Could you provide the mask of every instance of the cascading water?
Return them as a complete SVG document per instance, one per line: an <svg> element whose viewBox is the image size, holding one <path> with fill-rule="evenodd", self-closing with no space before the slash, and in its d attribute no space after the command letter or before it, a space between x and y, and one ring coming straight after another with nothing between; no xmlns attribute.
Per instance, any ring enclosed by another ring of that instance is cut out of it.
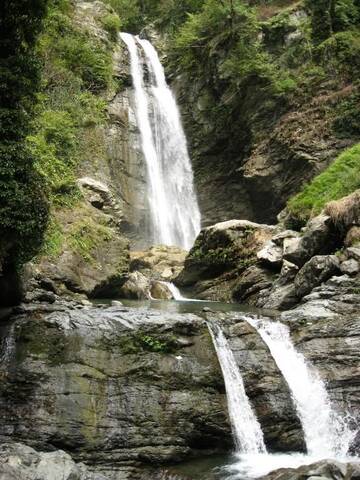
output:
<svg viewBox="0 0 360 480"><path fill-rule="evenodd" d="M303 428L307 449L310 456L321 458L341 458L347 454L354 435L343 418L333 410L325 385L313 367L307 363L303 355L297 352L291 340L288 327L282 323L259 319L246 318L247 322L255 328L269 348L274 359L289 386L294 403Z"/></svg>
<svg viewBox="0 0 360 480"><path fill-rule="evenodd" d="M187 249L191 247L200 229L200 213L194 189L193 174L187 148L186 139L181 123L179 111L174 96L166 82L164 71L156 51L149 41L138 38L126 33L121 33L121 38L126 44L130 54L132 75L135 93L136 115L142 142L142 148L147 167L148 177L148 195L152 224L153 235L152 242L170 245L176 245ZM141 56L139 52L139 46L144 53L147 69L150 74L150 87L146 86L144 82L144 70Z"/></svg>
<svg viewBox="0 0 360 480"><path fill-rule="evenodd" d="M230 347L220 327L213 323L208 322L208 326L217 354L224 378L227 396L229 414L236 450L244 454L256 455L267 453L261 428L246 393L242 377Z"/></svg>

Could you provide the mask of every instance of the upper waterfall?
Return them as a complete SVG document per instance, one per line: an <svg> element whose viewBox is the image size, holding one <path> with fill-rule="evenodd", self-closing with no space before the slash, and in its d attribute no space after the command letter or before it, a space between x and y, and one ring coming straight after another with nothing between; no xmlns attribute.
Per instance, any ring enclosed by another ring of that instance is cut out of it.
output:
<svg viewBox="0 0 360 480"><path fill-rule="evenodd" d="M152 242L183 247L187 249L191 248L196 237L200 230L200 213L194 188L193 174L185 137L175 97L166 82L164 70L154 47L147 41L126 33L120 33L121 37L129 49L131 64L131 71L135 93L136 116L141 136L141 144L147 167L148 179L148 196L151 218ZM145 83L145 75L144 62L150 79Z"/></svg>
<svg viewBox="0 0 360 480"><path fill-rule="evenodd" d="M256 454L267 453L261 428L246 393L242 377L230 347L219 325L207 323L217 354L224 378L226 390L230 421L237 451L246 454Z"/></svg>

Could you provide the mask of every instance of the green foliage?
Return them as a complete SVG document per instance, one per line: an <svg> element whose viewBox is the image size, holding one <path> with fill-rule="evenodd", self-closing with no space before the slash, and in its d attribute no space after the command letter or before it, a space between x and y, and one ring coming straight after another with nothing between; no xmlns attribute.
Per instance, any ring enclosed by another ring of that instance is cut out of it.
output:
<svg viewBox="0 0 360 480"><path fill-rule="evenodd" d="M360 71L360 31L343 31L335 34L319 45L317 49L317 53L322 63L329 73L339 74L348 77L358 79Z"/></svg>
<svg viewBox="0 0 360 480"><path fill-rule="evenodd" d="M119 16L121 20L121 25L124 31L127 31L133 33L138 33L145 24L142 14L139 2L138 0L106 0L112 7Z"/></svg>
<svg viewBox="0 0 360 480"><path fill-rule="evenodd" d="M45 255L51 258L57 258L61 254L64 241L64 234L62 226L58 223L55 219L51 218L45 236L43 244L39 253L39 257Z"/></svg>
<svg viewBox="0 0 360 480"><path fill-rule="evenodd" d="M360 143L353 147L344 151L324 172L319 175L297 195L289 200L287 207L292 216L301 221L306 221L311 217L319 213L329 201L337 200L351 193L360 187Z"/></svg>
<svg viewBox="0 0 360 480"><path fill-rule="evenodd" d="M101 19L102 24L104 28L109 34L112 41L116 42L118 38L118 33L120 32L121 26L121 22L119 16L115 13L109 13Z"/></svg>
<svg viewBox="0 0 360 480"><path fill-rule="evenodd" d="M47 0L24 0L20 2L5 0L1 4L0 25L0 48L1 52L0 67L0 233L0 262L6 261L8 267L27 261L35 254L40 247L47 222L48 208L42 179L34 169L35 158L27 147L25 139L29 132L36 102L36 95L40 86L40 63L34 51L37 37L41 29L47 6Z"/></svg>
<svg viewBox="0 0 360 480"><path fill-rule="evenodd" d="M34 131L27 140L31 151L37 158L36 167L46 180L52 203L56 206L71 206L81 197L75 181L77 165L82 154L88 150L82 133L87 129L103 123L105 119L106 102L98 94L99 90L109 86L111 71L111 56L106 47L90 36L76 30L71 20L72 10L70 3L64 0L60 2L53 2L46 21L46 28L39 41L39 50L45 65L43 79L43 91L40 97L41 102L33 125ZM104 70L103 58L108 67Z"/></svg>
<svg viewBox="0 0 360 480"><path fill-rule="evenodd" d="M333 123L333 128L338 137L345 138L350 136L360 138L360 95L359 91L355 91L355 93L351 95L337 105L335 109L336 117Z"/></svg>
<svg viewBox="0 0 360 480"><path fill-rule="evenodd" d="M107 226L98 224L93 219L85 219L74 224L68 235L68 241L72 249L83 257L87 261L92 262L94 250L100 245L105 242L109 242L113 237L112 230Z"/></svg>
<svg viewBox="0 0 360 480"><path fill-rule="evenodd" d="M315 44L318 44L328 39L334 32L338 32L349 28L357 24L360 17L360 7L357 0L317 0L316 2L312 0L305 0L305 4L311 13L312 21L312 34Z"/></svg>
<svg viewBox="0 0 360 480"><path fill-rule="evenodd" d="M173 353L176 349L176 338L172 336L164 336L156 337L148 335L137 335L137 339L141 347L146 350L157 353Z"/></svg>

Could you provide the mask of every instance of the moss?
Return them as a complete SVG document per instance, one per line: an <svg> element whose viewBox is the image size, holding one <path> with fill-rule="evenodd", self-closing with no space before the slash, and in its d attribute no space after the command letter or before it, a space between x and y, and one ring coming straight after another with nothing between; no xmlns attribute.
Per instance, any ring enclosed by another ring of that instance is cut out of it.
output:
<svg viewBox="0 0 360 480"><path fill-rule="evenodd" d="M287 207L292 217L299 220L305 221L317 214L324 208L325 204L333 200L337 200L353 192L360 187L360 143L344 151L323 173L319 175L297 195L288 201Z"/></svg>
<svg viewBox="0 0 360 480"><path fill-rule="evenodd" d="M113 232L111 228L97 223L92 218L87 218L73 225L68 235L68 242L72 249L83 257L85 260L90 262L94 260L93 251L102 244L111 241L113 237Z"/></svg>
<svg viewBox="0 0 360 480"><path fill-rule="evenodd" d="M82 341L81 337L77 336L65 337L63 332L53 325L48 325L46 329L46 335L44 335L44 328L43 324L34 322L27 322L21 326L21 328L17 335L17 344L16 359L20 362L29 356L34 356L39 357L48 361L50 366L58 366L63 365L78 352L80 346Z"/></svg>

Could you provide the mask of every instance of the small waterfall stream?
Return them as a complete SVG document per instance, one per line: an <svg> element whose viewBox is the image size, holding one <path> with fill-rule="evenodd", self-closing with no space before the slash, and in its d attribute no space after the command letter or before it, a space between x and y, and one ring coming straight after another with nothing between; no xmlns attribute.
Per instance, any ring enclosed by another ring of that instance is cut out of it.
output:
<svg viewBox="0 0 360 480"><path fill-rule="evenodd" d="M263 340L267 345L276 363L289 386L294 403L303 428L308 454L319 458L343 458L347 453L354 435L348 427L345 420L333 410L325 385L318 373L295 348L291 340L288 327L280 322L273 322L269 320L246 318L247 322L257 330Z"/></svg>
<svg viewBox="0 0 360 480"><path fill-rule="evenodd" d="M136 116L141 136L142 148L147 167L148 177L148 196L153 234L152 242L179 246L189 250L195 239L200 230L200 213L194 189L193 174L185 137L175 97L166 82L164 70L154 47L147 41L126 33L120 33L121 37L128 47L131 63L131 71L135 93ZM149 73L149 85L144 82L145 72L143 60Z"/></svg>
<svg viewBox="0 0 360 480"><path fill-rule="evenodd" d="M236 449L239 453L252 455L267 453L261 428L246 393L242 377L230 347L220 327L213 323L208 322L208 326L217 354L224 378L227 396L229 415Z"/></svg>

